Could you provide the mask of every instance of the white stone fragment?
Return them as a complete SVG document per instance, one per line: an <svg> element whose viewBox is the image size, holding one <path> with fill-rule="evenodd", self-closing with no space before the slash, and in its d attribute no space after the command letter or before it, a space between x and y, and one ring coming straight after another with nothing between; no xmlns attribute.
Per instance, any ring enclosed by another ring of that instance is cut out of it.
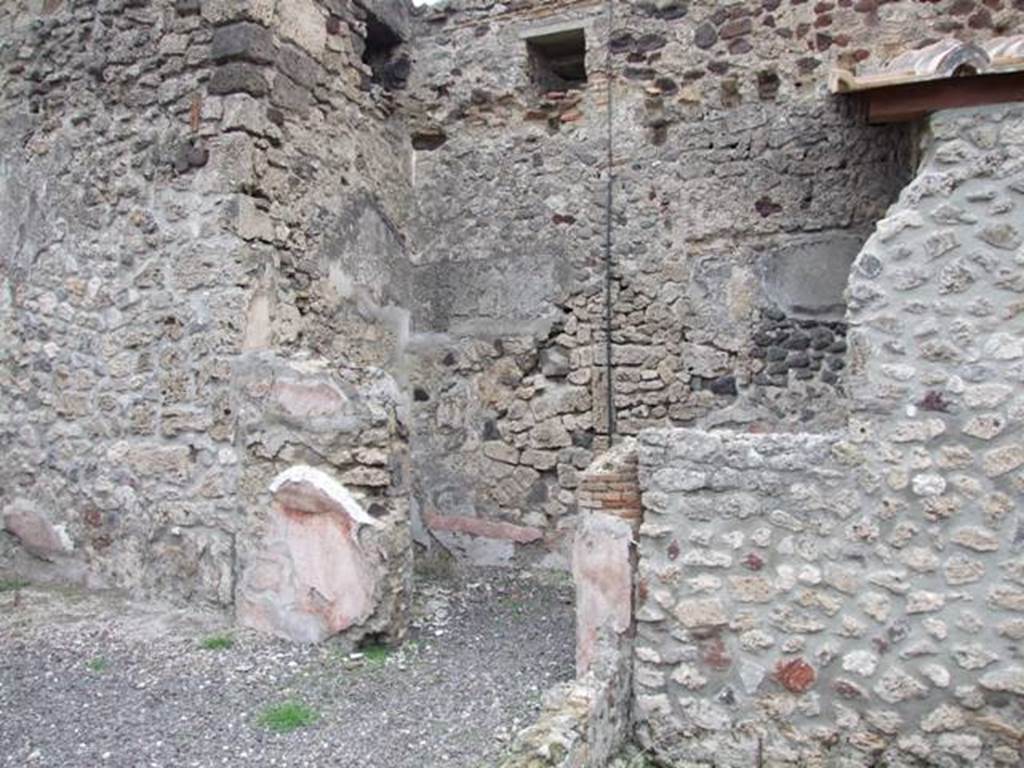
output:
<svg viewBox="0 0 1024 768"><path fill-rule="evenodd" d="M369 525L376 528L382 528L384 524L367 513L353 495L339 482L323 471L307 465L295 465L277 475L271 483L269 489L271 493L275 493L288 483L307 483L323 493L341 506L355 523Z"/></svg>
<svg viewBox="0 0 1024 768"><path fill-rule="evenodd" d="M914 493L919 496L937 496L942 494L946 489L947 484L945 479L941 475L935 474L919 474L914 477L912 481L912 488Z"/></svg>
<svg viewBox="0 0 1024 768"><path fill-rule="evenodd" d="M948 687L951 681L951 676L948 670L944 667L936 663L928 663L921 666L921 672L935 687L944 688Z"/></svg>
<svg viewBox="0 0 1024 768"><path fill-rule="evenodd" d="M877 669L879 659L877 655L869 651L862 650L858 650L849 653L844 656L842 662L842 669L848 672L852 672L863 677L869 677L873 675Z"/></svg>

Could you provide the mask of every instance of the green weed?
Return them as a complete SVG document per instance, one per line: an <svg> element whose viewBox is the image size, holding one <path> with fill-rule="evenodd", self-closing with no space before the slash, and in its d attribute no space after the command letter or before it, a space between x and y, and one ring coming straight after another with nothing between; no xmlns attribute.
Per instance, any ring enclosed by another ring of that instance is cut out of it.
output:
<svg viewBox="0 0 1024 768"><path fill-rule="evenodd" d="M280 704L269 706L260 715L259 722L262 726L272 731L282 733L289 732L310 725L318 720L319 716L316 711L300 702L292 701L287 701Z"/></svg>
<svg viewBox="0 0 1024 768"><path fill-rule="evenodd" d="M229 635L214 634L203 638L200 643L200 647L205 650L215 651L231 649L234 644L234 639Z"/></svg>
<svg viewBox="0 0 1024 768"><path fill-rule="evenodd" d="M368 665L375 666L381 666L385 664L392 652L391 649L383 645L375 644L364 647L360 650Z"/></svg>

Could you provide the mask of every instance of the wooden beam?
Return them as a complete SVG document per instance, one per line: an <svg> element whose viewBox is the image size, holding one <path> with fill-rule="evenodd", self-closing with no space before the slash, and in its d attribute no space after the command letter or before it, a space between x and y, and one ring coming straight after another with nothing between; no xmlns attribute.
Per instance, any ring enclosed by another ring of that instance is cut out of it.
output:
<svg viewBox="0 0 1024 768"><path fill-rule="evenodd" d="M1000 74L989 74L915 83L911 83L862 92L868 103L868 118L871 123L894 123L911 121L938 110L1020 101L1024 103L1024 71Z"/></svg>

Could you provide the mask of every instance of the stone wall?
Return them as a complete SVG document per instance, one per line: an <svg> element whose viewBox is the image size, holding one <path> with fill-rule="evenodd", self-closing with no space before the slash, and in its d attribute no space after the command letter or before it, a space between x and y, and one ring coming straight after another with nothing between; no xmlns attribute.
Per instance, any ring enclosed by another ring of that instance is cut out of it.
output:
<svg viewBox="0 0 1024 768"><path fill-rule="evenodd" d="M643 743L672 760L714 760L716 765L819 764L1019 764L1024 676L1020 655L1024 612L1024 521L1018 509L1022 465L1019 391L1024 330L1019 310L1024 145L1019 128L1022 108L1011 106L943 112L932 118L922 145L922 168L857 257L850 279L850 389L853 414L846 430L818 435L651 430L640 435L640 475L645 515L640 538L638 637L635 649L635 714Z"/></svg>
<svg viewBox="0 0 1024 768"><path fill-rule="evenodd" d="M1023 16L1019 2L857 3L644 3L616 7L610 26L604 10L571 2L451 4L415 12L399 0L243 0L17 0L1 9L0 234L5 245L0 283L0 442L9 457L0 473L3 506L31 507L39 538L76 579L230 603L242 511L256 496L242 485L249 462L265 462L263 481L283 469L277 456L254 456L238 416L248 403L238 371L283 367L358 379L353 396L392 412L388 456L414 456L410 474L389 459L392 504L410 487L415 537L479 561L501 563L520 556L564 568L578 509L574 493L582 472L608 444L608 423L624 435L657 425L825 430L845 420L846 325L840 288L854 254L903 183L916 152L905 129L867 126L856 103L824 95L824 74L831 64L867 66L940 35L987 38L1011 29ZM563 28L585 28L587 84L553 93L532 82L524 36ZM168 525L187 516L195 541L186 560L216 563L173 578L147 558ZM612 272L604 265L607 118L614 136ZM368 500L383 494L376 458L352 485ZM605 281L611 276L611 410L605 363ZM341 477L355 469L350 460L307 459ZM383 397L374 383L380 369L394 377L399 395ZM12 536L1 534L4 562L16 552ZM368 446L383 449L380 436L368 425Z"/></svg>
<svg viewBox="0 0 1024 768"><path fill-rule="evenodd" d="M381 366L394 360L407 323L394 306L409 287L403 216L409 209L409 153L394 113L392 89L402 85L402 41L383 59L363 55L372 24L389 28L400 42L408 36L407 6L381 2L371 11L347 2L304 0L294 2L18 0L0 8L0 59L4 72L0 105L0 234L3 240L0 306L0 442L8 456L0 475L4 531L0 536L0 562L36 576L56 576L170 598L231 605L248 556L257 551L272 513L270 481L292 461L320 469L344 483L408 547L405 400ZM396 570L386 603L401 599L409 559L399 550L389 562Z"/></svg>
<svg viewBox="0 0 1024 768"><path fill-rule="evenodd" d="M422 216L411 224L414 284L410 376L417 395L413 439L417 502L430 517L445 514L505 521L528 529L538 557L550 549L565 551L577 510L573 496L580 472L607 444L604 264L607 110L606 46L611 45L613 150L615 160L612 309L614 420L622 435L659 425L751 426L766 430L823 430L843 424L847 410L841 374L846 363L843 293L852 260L904 183L916 158L911 128L868 126L856 101L829 97L823 88L830 65L866 68L946 34L982 39L1013 30L1024 18L1020 6L974 2L802 3L759 1L722 4L706 2L616 4L610 31L605 8L556 1L514 4L454 3L427 9L415 20L414 67L405 101L414 138L414 193ZM586 35L587 84L564 92L543 92L532 82L525 36L577 24ZM506 539L483 547L490 560L508 559L513 545ZM483 546L466 539L448 545L469 552Z"/></svg>
<svg viewBox="0 0 1024 768"><path fill-rule="evenodd" d="M883 563L875 562L872 544L860 538L860 497L847 486L847 477L832 456L836 435L745 435L741 433L653 430L640 434L641 485L644 489L644 517L639 544L637 635L635 650L634 716L642 745L673 761L713 761L717 765L753 765L761 754L769 764L815 765L841 738L854 737L843 718L865 697L874 695L849 666L865 657L877 668L880 650L872 640L889 642L885 623L894 609L886 592L868 593L869 579L886 574ZM872 618L863 616L860 597Z"/></svg>
<svg viewBox="0 0 1024 768"><path fill-rule="evenodd" d="M197 13L176 13L174 4L102 3L6 3L2 12L3 126L0 231L3 237L2 320L2 441L8 458L0 472L5 505L29 505L66 535L64 545L91 584L138 586L154 578L149 547L161 528L159 505L176 500L199 507L192 490L226 480L219 453L231 450L234 422L229 386L231 358L238 352L250 277L237 239L218 224L230 204L230 181L215 158L222 149L208 128L214 119L200 102L212 31ZM198 593L218 603L231 600L230 536L202 527L188 534L205 538L195 546L219 563L197 579L177 576L173 593ZM211 493L207 505L235 511L235 499Z"/></svg>

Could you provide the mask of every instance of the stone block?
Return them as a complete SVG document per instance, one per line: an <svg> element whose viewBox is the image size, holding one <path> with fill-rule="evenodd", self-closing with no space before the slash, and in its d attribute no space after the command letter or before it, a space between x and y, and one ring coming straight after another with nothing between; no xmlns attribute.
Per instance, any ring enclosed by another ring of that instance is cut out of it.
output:
<svg viewBox="0 0 1024 768"><path fill-rule="evenodd" d="M323 54L327 37L327 19L320 7L312 0L289 0L286 11L279 15L278 33L282 39L293 42L314 56Z"/></svg>
<svg viewBox="0 0 1024 768"><path fill-rule="evenodd" d="M299 85L283 74L277 74L270 96L271 104L284 113L304 116L313 104L313 97L310 90Z"/></svg>
<svg viewBox="0 0 1024 768"><path fill-rule="evenodd" d="M246 195L236 195L229 202L227 209L229 222L234 232L244 240L254 240L273 241L274 231L273 223L268 213L257 207L255 199Z"/></svg>
<svg viewBox="0 0 1024 768"><path fill-rule="evenodd" d="M43 512L33 503L26 499L18 498L3 508L2 518L3 529L15 537L23 548L31 554L41 559L51 561L74 550L73 543L63 526L54 526Z"/></svg>
<svg viewBox="0 0 1024 768"><path fill-rule="evenodd" d="M482 450L485 456L496 461L514 465L519 463L519 451L514 447L500 441L488 441L483 443Z"/></svg>
<svg viewBox="0 0 1024 768"><path fill-rule="evenodd" d="M211 58L217 62L233 60L245 61L260 64L268 64L274 61L276 55L271 32L263 26L250 22L240 22L216 28L214 32L211 48Z"/></svg>
<svg viewBox="0 0 1024 768"><path fill-rule="evenodd" d="M365 624L380 606L388 562L371 536L360 535L359 529L366 526L377 536L387 535L388 524L368 514L359 501L339 482L322 470L299 464L278 475L270 485L272 499L262 544L241 561L242 576L236 596L236 617L241 624L297 642L314 643ZM401 616L390 617L401 622Z"/></svg>
<svg viewBox="0 0 1024 768"><path fill-rule="evenodd" d="M1016 666L1010 666L986 673L980 678L979 683L982 688L992 691L1013 693L1019 696L1024 696L1024 667Z"/></svg>
<svg viewBox="0 0 1024 768"><path fill-rule="evenodd" d="M431 531L460 533L478 537L525 544L537 541L543 538L543 531L529 526L521 526L506 522L458 515L442 515L428 511L424 513L424 521Z"/></svg>
<svg viewBox="0 0 1024 768"><path fill-rule="evenodd" d="M684 599L679 601L676 606L674 612L677 619L683 627L689 629L721 627L728 624L728 618L723 603L715 598L701 598L699 599Z"/></svg>
<svg viewBox="0 0 1024 768"><path fill-rule="evenodd" d="M284 415L287 419L306 424L322 418L336 417L348 412L349 398L333 382L306 377L300 379L280 377L273 382L271 394L274 410Z"/></svg>
<svg viewBox="0 0 1024 768"><path fill-rule="evenodd" d="M277 53L277 65L280 71L284 74L293 82L307 89L312 89L321 83L325 76L325 72L323 68L317 61L301 50L292 46L283 45Z"/></svg>
<svg viewBox="0 0 1024 768"><path fill-rule="evenodd" d="M949 538L951 542L965 548L980 552L988 552L997 551L1001 545L999 539L992 531L975 526L964 526L953 531Z"/></svg>
<svg viewBox="0 0 1024 768"><path fill-rule="evenodd" d="M201 10L204 19L217 25L240 20L249 20L258 22L267 27L273 22L278 0L203 0Z"/></svg>
<svg viewBox="0 0 1024 768"><path fill-rule="evenodd" d="M1024 447L1018 444L1011 444L986 452L983 457L983 468L986 476L992 478L1004 475L1024 465Z"/></svg>
<svg viewBox="0 0 1024 768"><path fill-rule="evenodd" d="M802 694L810 690L817 678L817 674L814 668L802 658L798 658L788 661L781 661L777 664L774 675L779 684L791 693Z"/></svg>
<svg viewBox="0 0 1024 768"><path fill-rule="evenodd" d="M140 483L165 483L182 484L190 478L195 468L190 450L187 445L170 445L159 443L137 443L126 441L120 441L110 446L107 451L107 459L111 466L131 472Z"/></svg>
<svg viewBox="0 0 1024 768"><path fill-rule="evenodd" d="M209 94L220 95L245 92L255 97L265 97L270 91L270 84L263 69L258 65L246 62L232 61L216 67L208 85Z"/></svg>

